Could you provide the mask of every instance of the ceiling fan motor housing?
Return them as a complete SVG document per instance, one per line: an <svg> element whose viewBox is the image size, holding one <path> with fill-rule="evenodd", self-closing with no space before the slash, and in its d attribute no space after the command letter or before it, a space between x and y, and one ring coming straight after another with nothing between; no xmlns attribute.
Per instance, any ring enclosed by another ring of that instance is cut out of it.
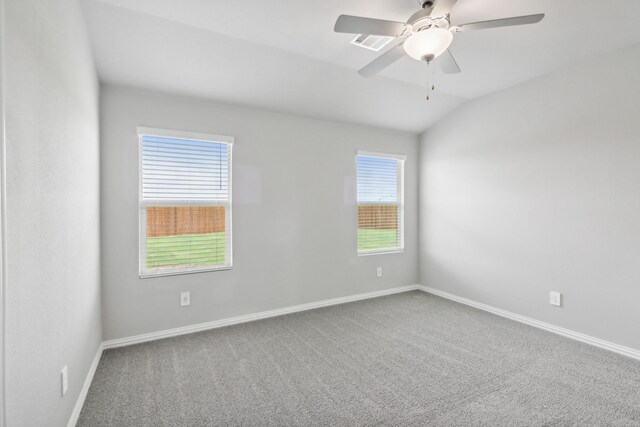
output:
<svg viewBox="0 0 640 427"><path fill-rule="evenodd" d="M438 17L434 17L430 15L432 9L428 8L419 11L415 13L409 18L407 22L411 27L412 32L415 33L428 28L436 27L446 29L450 27L449 15Z"/></svg>

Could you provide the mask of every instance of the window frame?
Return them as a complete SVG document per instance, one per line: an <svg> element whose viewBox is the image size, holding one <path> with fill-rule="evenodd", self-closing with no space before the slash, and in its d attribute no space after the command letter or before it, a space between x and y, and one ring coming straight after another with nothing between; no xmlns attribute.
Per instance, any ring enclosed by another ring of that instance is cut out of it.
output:
<svg viewBox="0 0 640 427"><path fill-rule="evenodd" d="M233 182L232 175L234 137L230 136L175 130L137 126L138 142L138 178L139 184L138 193L138 221L139 233L138 248L139 278L142 279L200 273L207 272L231 270L233 266L232 209ZM143 147L142 140L144 136L151 136L216 143L225 143L228 147L229 174L228 178L229 194L228 201L179 200L158 200L151 202L144 200L143 195L142 165L143 157ZM147 249L146 241L147 237L146 228L146 207L150 205L159 206L225 206L225 224L227 239L225 250L225 258L228 262L221 266L207 266L199 267L161 270L153 272L149 272L146 267Z"/></svg>
<svg viewBox="0 0 640 427"><path fill-rule="evenodd" d="M404 205L404 191L405 163L407 159L406 155L368 151L358 150L355 157L356 173L356 248L358 256L366 256L388 254L401 253L405 251L404 226L404 214L405 210ZM358 247L358 226L359 222L358 211L359 204L358 195L358 157L370 157L375 158L390 159L398 161L397 189L398 193L398 232L400 235L398 239L398 246L394 248L387 248L360 250Z"/></svg>

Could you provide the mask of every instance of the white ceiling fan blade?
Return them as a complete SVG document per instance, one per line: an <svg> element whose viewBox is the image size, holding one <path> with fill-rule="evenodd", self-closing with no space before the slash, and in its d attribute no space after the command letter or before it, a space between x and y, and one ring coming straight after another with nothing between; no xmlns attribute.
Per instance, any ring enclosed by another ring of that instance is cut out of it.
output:
<svg viewBox="0 0 640 427"><path fill-rule="evenodd" d="M357 72L361 75L365 77L370 77L376 74L396 61L405 55L405 52L401 42L400 43L380 56Z"/></svg>
<svg viewBox="0 0 640 427"><path fill-rule="evenodd" d="M337 20L334 27L335 32L343 33L364 34L396 37L402 35L407 24L399 22L383 20L347 15L340 15Z"/></svg>
<svg viewBox="0 0 640 427"><path fill-rule="evenodd" d="M531 15L516 17L492 20L465 24L454 27L454 31L459 32L492 28L521 25L532 24L540 22L544 18L545 14L534 14L536 15Z"/></svg>
<svg viewBox="0 0 640 427"><path fill-rule="evenodd" d="M450 13L458 0L437 0L431 12L431 17L440 17Z"/></svg>
<svg viewBox="0 0 640 427"><path fill-rule="evenodd" d="M449 74L460 73L461 71L451 52L447 49L438 59L439 65L444 73Z"/></svg>

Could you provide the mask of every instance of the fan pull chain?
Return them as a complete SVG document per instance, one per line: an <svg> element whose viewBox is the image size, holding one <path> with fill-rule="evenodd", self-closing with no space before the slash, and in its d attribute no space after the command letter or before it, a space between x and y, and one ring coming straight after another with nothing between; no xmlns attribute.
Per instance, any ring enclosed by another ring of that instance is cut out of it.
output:
<svg viewBox="0 0 640 427"><path fill-rule="evenodd" d="M434 71L432 74L432 87L431 85L432 94L435 90L435 82L436 74Z"/></svg>
<svg viewBox="0 0 640 427"><path fill-rule="evenodd" d="M430 63L428 60L427 65L427 91L426 100L428 101L430 100L431 88L431 78Z"/></svg>
<svg viewBox="0 0 640 427"><path fill-rule="evenodd" d="M429 101L435 90L435 73L432 72L430 66L430 62L432 61L427 61L427 91L426 100Z"/></svg>

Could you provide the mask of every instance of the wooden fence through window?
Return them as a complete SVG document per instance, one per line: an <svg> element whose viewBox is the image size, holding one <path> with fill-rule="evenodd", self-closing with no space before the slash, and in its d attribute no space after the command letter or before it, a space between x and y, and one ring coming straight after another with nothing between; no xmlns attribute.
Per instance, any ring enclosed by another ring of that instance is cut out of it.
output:
<svg viewBox="0 0 640 427"><path fill-rule="evenodd" d="M398 205L358 205L358 228L379 229L397 229L398 223Z"/></svg>
<svg viewBox="0 0 640 427"><path fill-rule="evenodd" d="M147 221L147 237L158 237L191 234L205 234L225 231L225 207L221 206L198 206L196 207L147 207L146 211Z"/></svg>
<svg viewBox="0 0 640 427"><path fill-rule="evenodd" d="M188 234L205 234L225 231L226 215L224 206L199 207L148 207L146 212L147 216L147 237L158 237ZM398 223L398 207L393 205L358 205L358 227L372 229L397 229Z"/></svg>

